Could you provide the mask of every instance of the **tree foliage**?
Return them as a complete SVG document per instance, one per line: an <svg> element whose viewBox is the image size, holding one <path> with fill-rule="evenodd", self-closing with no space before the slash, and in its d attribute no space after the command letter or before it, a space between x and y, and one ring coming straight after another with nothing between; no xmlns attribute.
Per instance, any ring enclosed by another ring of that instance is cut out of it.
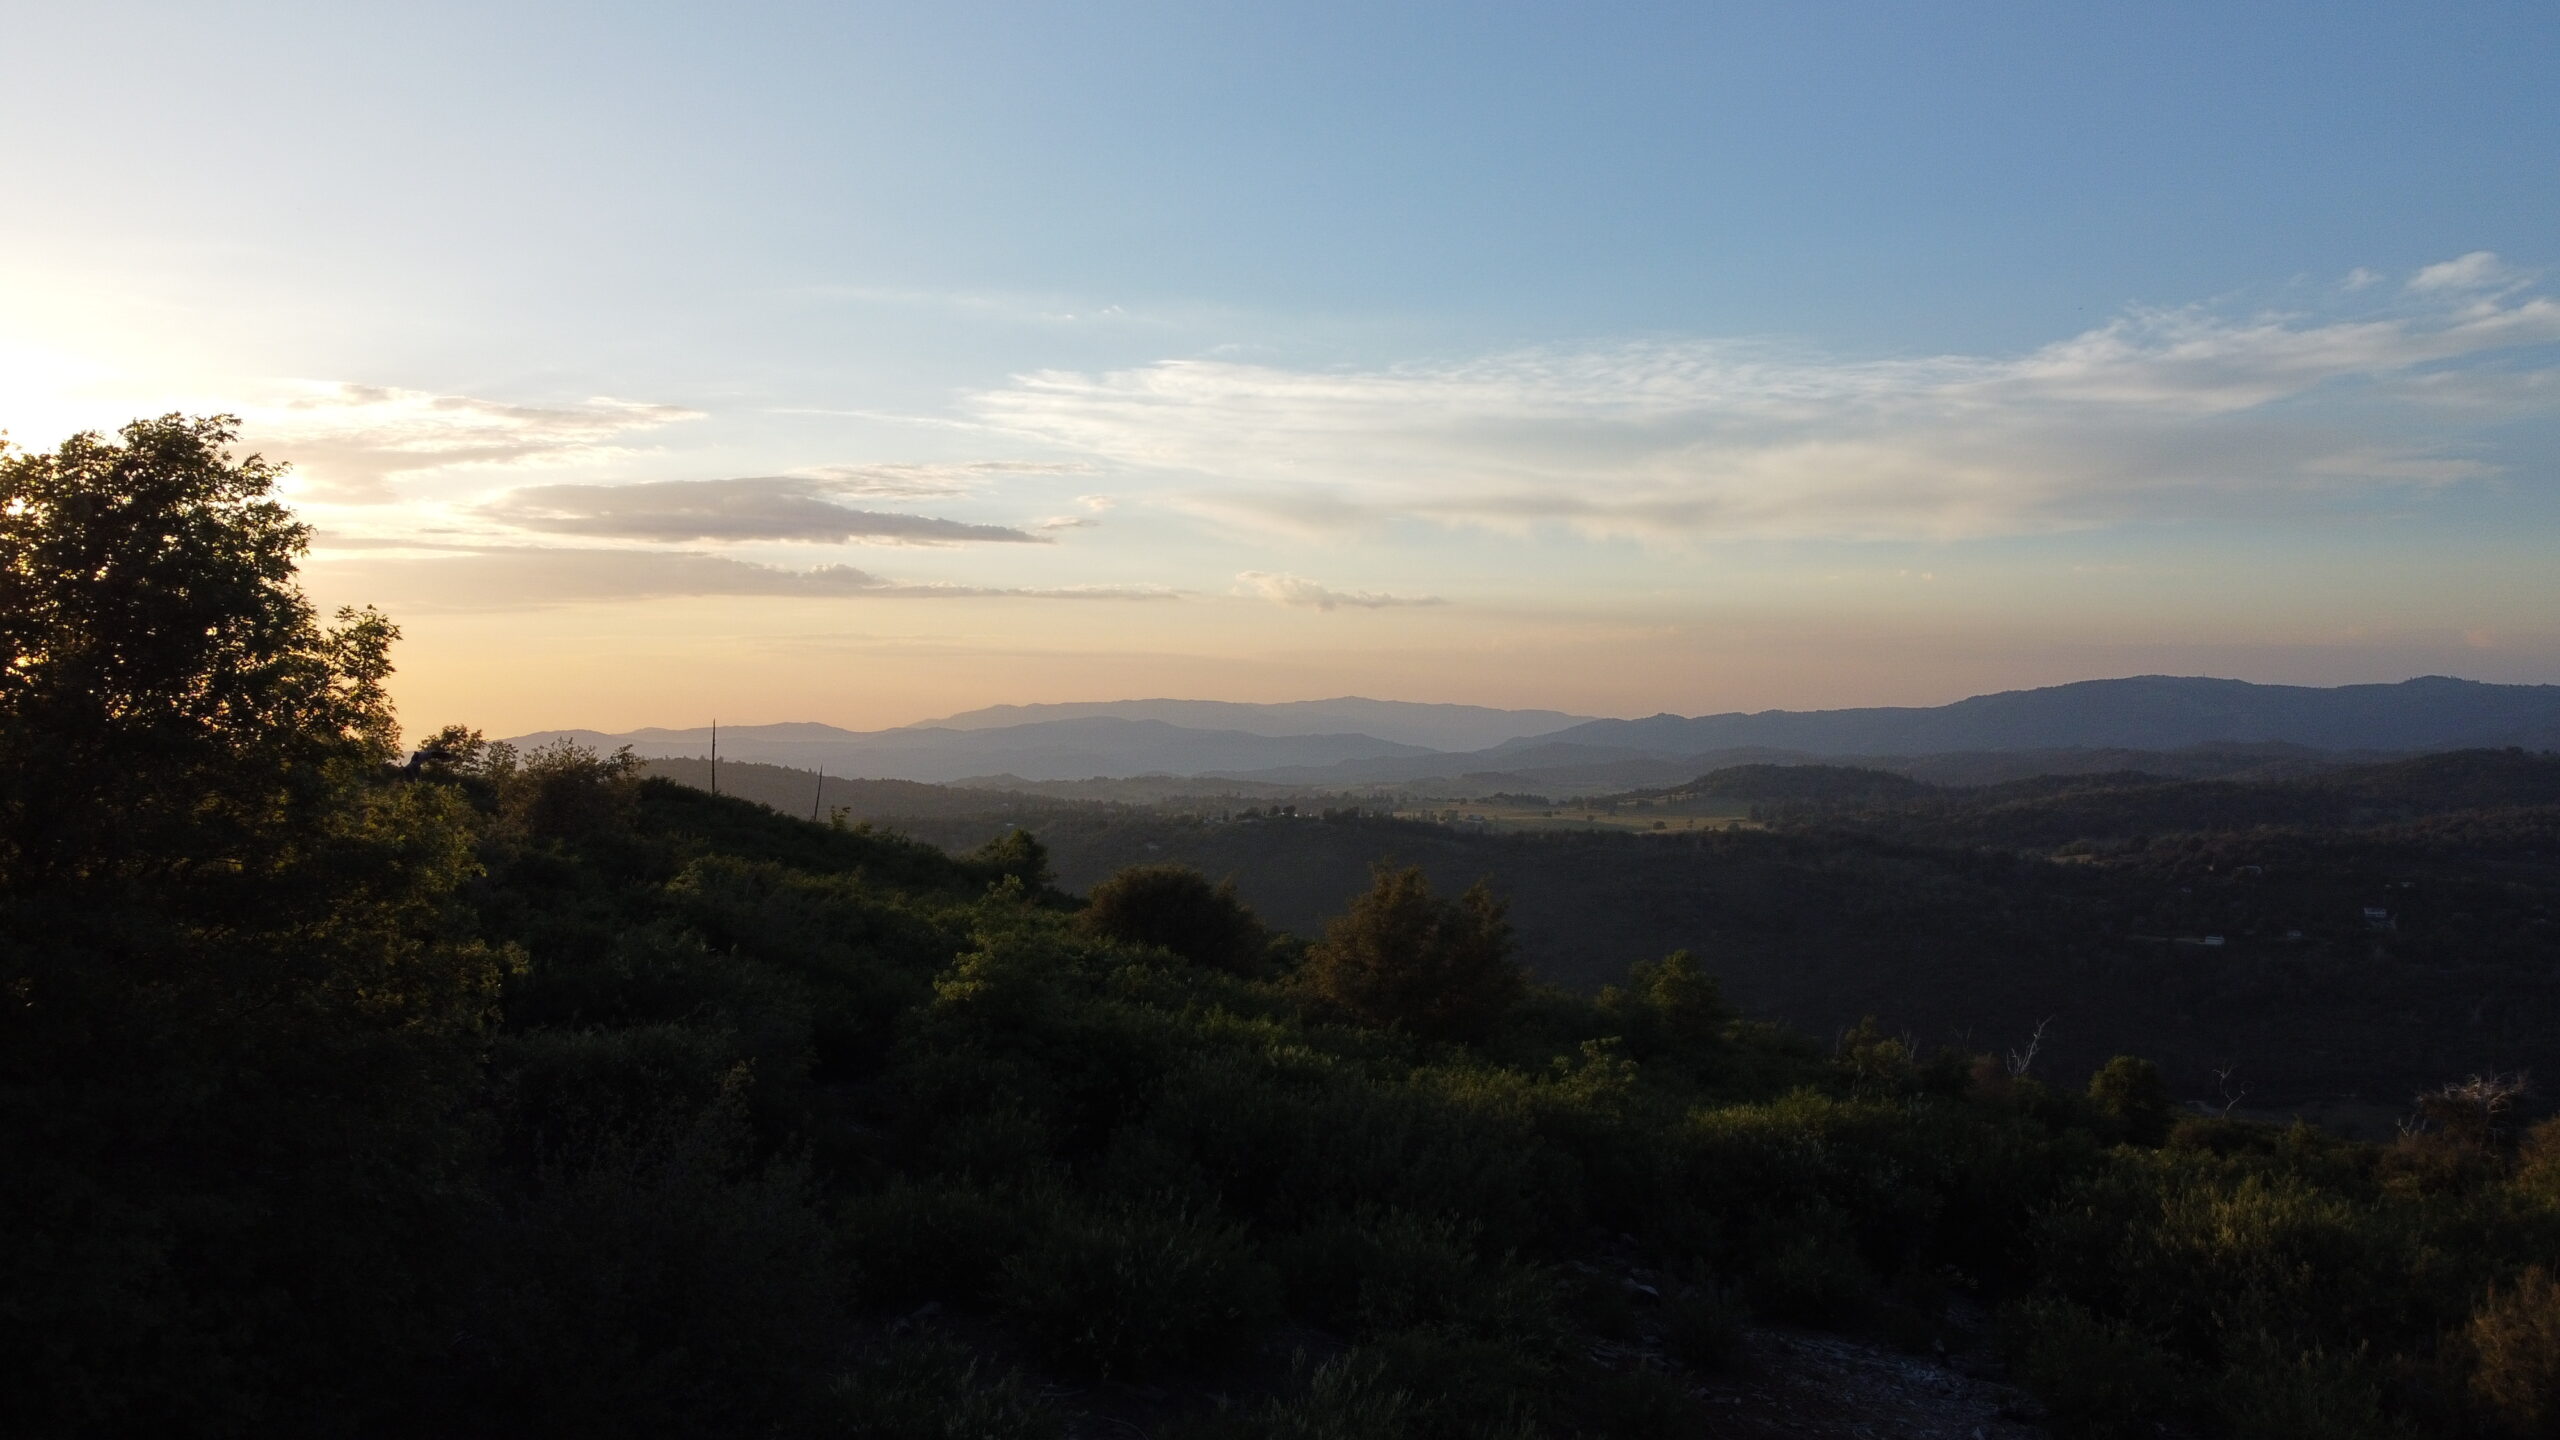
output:
<svg viewBox="0 0 2560 1440"><path fill-rule="evenodd" d="M1502 901L1480 882L1452 901L1434 895L1419 867L1378 866L1369 886L1308 953L1304 975L1312 994L1363 1020L1439 1039L1481 1039L1524 996L1526 979L1511 957L1511 936Z"/></svg>
<svg viewBox="0 0 2560 1440"><path fill-rule="evenodd" d="M275 468L229 457L230 421L169 418L128 425L118 440L76 435L53 453L0 455L0 994L0 1228L30 1240L0 1257L0 1346L44 1359L0 1400L36 1429L173 1425L208 1386L244 1405L280 1386L327 1390L344 1344L395 1339L428 1318L416 1293L434 1285L385 1218L424 1219L464 1141L450 1110L496 990L500 957L452 931L448 903L474 865L468 810L449 794L385 783L397 731L383 686L394 628L370 611L321 627L292 578L307 533L270 497Z"/></svg>
<svg viewBox="0 0 2560 1440"><path fill-rule="evenodd" d="M1085 932L1109 940L1160 947L1196 964L1246 974L1256 968L1267 944L1266 932L1237 895L1232 881L1215 885L1197 870L1175 864L1125 867L1092 890L1078 924Z"/></svg>

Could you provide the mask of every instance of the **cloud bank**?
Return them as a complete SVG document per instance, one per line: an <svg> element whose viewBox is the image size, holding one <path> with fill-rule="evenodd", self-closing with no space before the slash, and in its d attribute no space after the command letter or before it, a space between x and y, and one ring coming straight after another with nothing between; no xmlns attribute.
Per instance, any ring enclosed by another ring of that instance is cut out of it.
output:
<svg viewBox="0 0 2560 1440"><path fill-rule="evenodd" d="M480 508L481 515L519 528L555 533L661 542L791 541L817 543L868 542L918 544L995 543L1049 543L1047 537L1008 527L846 507L829 498L834 493L872 493L841 477L814 475L617 484L564 484L519 488Z"/></svg>
<svg viewBox="0 0 2560 1440"><path fill-rule="evenodd" d="M1284 606L1329 611L1344 607L1370 609L1409 606L1430 606L1446 603L1438 596L1408 596L1376 592L1335 590L1295 574L1248 571L1237 574L1239 592L1260 597Z"/></svg>
<svg viewBox="0 0 2560 1440"><path fill-rule="evenodd" d="M575 406L530 406L396 388L340 383L300 386L278 399L239 406L248 445L292 463L312 498L348 504L386 503L397 498L390 482L400 475L458 466L522 466L592 461L629 453L628 438L678 422L702 418L702 413L676 406L599 397Z"/></svg>
<svg viewBox="0 0 2560 1440"><path fill-rule="evenodd" d="M1638 537L1965 538L2293 507L2313 498L2390 485L2443 485L2494 472L2445 416L2476 376L2494 394L2548 404L2550 365L2485 367L2499 353L2560 342L2560 302L2523 296L2497 258L2482 251L2416 273L2399 308L2355 318L2228 317L2200 309L2143 310L2019 356L1841 360L1732 343L1638 343L1597 349L1526 351L1463 362L1321 372L1206 360L1173 361L1105 374L1039 371L971 402L982 423L1109 461L1194 476L1181 503L1246 524L1317 536L1399 520Z"/></svg>
<svg viewBox="0 0 2560 1440"><path fill-rule="evenodd" d="M844 564L797 570L698 551L588 547L426 545L410 547L415 553L337 559L329 550L368 551L378 544L324 541L311 567L321 580L360 587L367 597L395 606L434 610L499 610L572 604L690 597L763 596L814 599L924 599L1153 600L1178 598L1171 590L1140 586L1023 588L900 581Z"/></svg>

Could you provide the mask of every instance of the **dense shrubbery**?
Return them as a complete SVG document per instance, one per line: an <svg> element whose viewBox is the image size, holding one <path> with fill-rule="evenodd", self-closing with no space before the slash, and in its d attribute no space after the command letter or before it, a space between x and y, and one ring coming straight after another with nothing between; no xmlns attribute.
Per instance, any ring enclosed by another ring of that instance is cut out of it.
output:
<svg viewBox="0 0 2560 1440"><path fill-rule="evenodd" d="M1265 930L1237 897L1232 881L1214 886L1197 871L1173 864L1128 867L1093 889L1076 923L1086 933L1108 941L1161 947L1197 964L1245 974L1260 969L1269 940Z"/></svg>
<svg viewBox="0 0 2560 1440"><path fill-rule="evenodd" d="M0 723L0 947L9 1002L0 1030L0 1343L16 1362L0 1416L16 1434L1061 1435L1065 1418L1027 1375L1165 1386L1168 1434L1358 1439L1693 1434L1702 1421L1677 1378L1595 1364L1589 1337L1634 1332L1627 1294L1592 1258L1638 1256L1665 1281L1656 1327L1672 1360L1702 1372L1735 1363L1743 1315L1927 1339L1949 1287L2013 1306L2020 1365L2070 1434L2135 1434L2166 1418L2256 1435L2551 1434L2560 1307L2560 1130L2518 1132L2512 1105L2485 1091L2439 1095L2433 1127L2389 1148L2175 1114L2153 1069L2119 1059L2078 1094L1982 1056L1925 1056L1871 1024L1822 1049L1734 1014L1691 956L1643 962L1594 1003L1525 985L1494 896L1440 897L1393 869L1301 961L1200 877L1132 876L1084 907L1048 887L1045 851L1020 831L966 857L636 778L625 761L564 748L519 755L452 729L393 766L377 619L319 631L288 586L294 533L269 527L252 467L170 513L266 545L241 591L269 608L262 646L225 659L173 648L168 683L250 696L170 731L150 704L98 717L40 682L74 630L21 627ZM204 469L223 434L178 425L65 463ZM29 796L103 795L158 795L150 825L53 824ZM77 595L78 577L15 537L13 582ZM7 472L40 509L79 486L22 468ZM59 751L111 757L41 777Z"/></svg>

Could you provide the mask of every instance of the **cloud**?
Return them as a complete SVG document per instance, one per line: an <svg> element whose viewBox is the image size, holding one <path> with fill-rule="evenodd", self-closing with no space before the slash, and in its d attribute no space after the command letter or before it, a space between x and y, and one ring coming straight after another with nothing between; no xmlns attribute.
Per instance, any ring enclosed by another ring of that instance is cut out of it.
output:
<svg viewBox="0 0 2560 1440"><path fill-rule="evenodd" d="M792 541L822 543L857 541L915 544L996 543L1048 543L1044 537L1009 527L846 507L826 498L854 483L838 477L769 476L727 479L606 484L562 484L519 488L478 509L481 515L516 527L554 533L663 542Z"/></svg>
<svg viewBox="0 0 2560 1440"><path fill-rule="evenodd" d="M2380 272L2360 266L2350 270L2340 283L2343 288L2350 291L2361 291L2381 282L2385 278Z"/></svg>
<svg viewBox="0 0 2560 1440"><path fill-rule="evenodd" d="M2420 293L2466 292L2502 287L2520 278L2492 252L2483 250L2420 268L2408 283L2408 290Z"/></svg>
<svg viewBox="0 0 2560 1440"><path fill-rule="evenodd" d="M1375 592L1334 590L1294 574L1247 571L1237 575L1239 590L1284 606L1330 611L1343 607L1374 609L1391 607L1440 605L1446 602L1435 596L1405 596Z"/></svg>
<svg viewBox="0 0 2560 1440"><path fill-rule="evenodd" d="M976 493L983 482L1023 476L1082 475L1094 473L1093 465L1074 462L1009 461L846 464L812 467L791 474L822 483L829 493L878 498L938 498Z"/></svg>
<svg viewBox="0 0 2560 1440"><path fill-rule="evenodd" d="M235 407L242 417L244 441L277 459L291 461L311 498L354 505L395 500L390 481L405 474L462 466L518 467L609 459L634 452L622 442L628 437L701 416L701 412L674 406L598 397L576 406L532 406L388 387L338 383L303 385Z"/></svg>
<svg viewBox="0 0 2560 1440"><path fill-rule="evenodd" d="M505 610L579 603L715 596L764 596L821 599L933 599L1148 600L1177 598L1173 590L1147 586L1023 588L900 581L846 565L825 565L801 571L696 551L538 546L449 547L433 545L405 547L417 554L335 556L330 550L363 550L365 541L327 541L308 567L317 588L401 609L445 610Z"/></svg>
<svg viewBox="0 0 2560 1440"><path fill-rule="evenodd" d="M971 401L982 423L1113 462L1188 476L1175 501L1199 513L1316 538L1401 521L1635 537L1963 538L2213 514L2280 511L2361 486L2453 483L2490 470L2450 421L2454 407L2399 393L2417 378L2455 372L2491 353L2560 341L2560 303L2539 296L2494 302L2463 294L2442 305L2337 319L2146 309L2018 356L1848 360L1741 342L1643 343L1363 370L1309 371L1213 360L1179 360L1110 373L1036 372Z"/></svg>

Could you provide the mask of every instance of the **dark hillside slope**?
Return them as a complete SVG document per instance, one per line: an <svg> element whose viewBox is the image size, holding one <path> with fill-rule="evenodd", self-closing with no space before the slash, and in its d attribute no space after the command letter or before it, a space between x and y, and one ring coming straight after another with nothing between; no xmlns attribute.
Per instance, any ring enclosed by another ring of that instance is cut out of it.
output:
<svg viewBox="0 0 2560 1440"><path fill-rule="evenodd" d="M1384 820L1270 819L1231 825L1144 817L1068 816L1040 831L1068 888L1087 888L1126 863L1176 861L1236 880L1243 897L1276 923L1310 934L1359 890L1380 859L1416 864L1447 888L1485 878L1510 898L1525 960L1543 977L1583 991L1615 979L1631 961L1686 947L1700 956L1744 1009L1828 1036L1870 1013L1930 1044L2014 1044L2051 1015L2050 1046L2066 1066L2134 1050L2160 1060L2184 1094L2210 1095L2216 1067L2238 1062L2261 1100L2279 1103L2353 1094L2389 1100L2443 1075L2523 1066L2560 1074L2560 811L2530 811L2503 827L2426 822L2350 838L2313 831L2250 831L2210 847L2175 841L2095 867L1833 834L1736 831L1690 836L1491 836ZM2362 918L2367 904L2392 908L2400 928L2378 935ZM2225 933L2218 948L2169 942Z"/></svg>
<svg viewBox="0 0 2560 1440"><path fill-rule="evenodd" d="M1922 843L2044 850L2077 842L2105 842L2184 832L2217 832L2271 826L2347 829L2413 821L2462 811L2560 805L2560 755L2472 749L2272 781L2174 780L2139 774L2050 776L1973 788L1919 788L1892 796L1827 796L1810 787L1801 795L1772 795L1754 812L1772 823L1835 827Z"/></svg>

